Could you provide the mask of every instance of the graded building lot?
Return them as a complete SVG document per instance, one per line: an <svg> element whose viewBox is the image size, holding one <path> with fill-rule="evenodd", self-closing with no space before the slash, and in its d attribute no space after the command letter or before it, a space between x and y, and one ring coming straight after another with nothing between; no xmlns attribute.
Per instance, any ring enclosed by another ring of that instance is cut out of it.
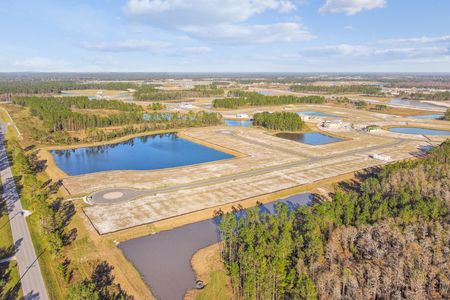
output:
<svg viewBox="0 0 450 300"><path fill-rule="evenodd" d="M350 129L328 130L328 134L335 135L344 139L344 141L325 145L313 146L278 138L261 129L219 126L207 128L194 128L183 131L181 135L185 138L223 150L241 154L233 159L177 168L148 171L116 171L97 173L65 178L64 185L71 194L78 195L91 194L90 202L95 205L85 207L84 211L97 231L101 234L112 232L239 201L352 172L384 163L369 157L373 154L387 154L395 161L411 157L417 154L430 143L437 144L447 137L396 134L382 130L373 135ZM353 121L355 125L376 124L383 126L424 126L444 129L449 127L442 121L425 122L368 112L347 110L315 105L306 107L308 111L314 109L329 113L340 114L345 122ZM312 118L311 121L318 123L324 118Z"/></svg>

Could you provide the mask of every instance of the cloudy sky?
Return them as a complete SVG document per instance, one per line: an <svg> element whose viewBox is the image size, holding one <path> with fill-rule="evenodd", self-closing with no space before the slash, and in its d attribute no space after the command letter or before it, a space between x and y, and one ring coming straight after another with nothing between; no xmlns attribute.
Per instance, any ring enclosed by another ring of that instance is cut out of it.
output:
<svg viewBox="0 0 450 300"><path fill-rule="evenodd" d="M201 0L0 0L0 71L101 71L194 72L336 72L356 72L360 71L383 72L450 72L450 0Z"/></svg>

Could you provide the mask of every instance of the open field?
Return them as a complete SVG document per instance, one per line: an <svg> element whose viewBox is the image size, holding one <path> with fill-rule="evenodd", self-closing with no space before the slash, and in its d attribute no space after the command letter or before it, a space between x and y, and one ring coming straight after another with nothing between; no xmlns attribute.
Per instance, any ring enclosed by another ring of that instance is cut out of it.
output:
<svg viewBox="0 0 450 300"><path fill-rule="evenodd" d="M381 164L381 162L370 158L370 154L386 154L391 156L394 161L412 157L420 153L420 148L427 146L429 142L438 143L446 138L437 136L429 137L391 133L383 130L375 134L369 134L354 130L328 130L332 134L344 138L342 142L318 146L307 145L275 137L260 129L248 128L219 127L187 129L182 133L183 137L220 149L243 154L233 159L177 168L152 171L116 171L97 173L64 178L64 185L72 195L84 195L93 193L93 202L98 204L85 207L84 211L99 233L104 234L206 209L212 208L305 184L313 183L319 180L344 174ZM432 128L448 128L443 120L427 122L356 110L341 109L316 105L304 108L308 110L316 109L341 116L344 121L351 120L360 126L372 124L383 126L407 126L411 125ZM113 191L117 188L138 192L137 196L109 200L101 198L102 191ZM319 123L323 118L312 118L313 122Z"/></svg>

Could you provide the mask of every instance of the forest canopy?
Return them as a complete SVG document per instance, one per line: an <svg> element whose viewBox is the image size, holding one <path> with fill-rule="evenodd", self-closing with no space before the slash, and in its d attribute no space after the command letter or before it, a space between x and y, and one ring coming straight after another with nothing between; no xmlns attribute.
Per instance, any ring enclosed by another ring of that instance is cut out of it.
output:
<svg viewBox="0 0 450 300"><path fill-rule="evenodd" d="M304 123L300 117L297 113L289 112L276 112L272 113L266 112L261 113L256 113L253 117L254 125L274 130L285 131L298 131L303 129Z"/></svg>
<svg viewBox="0 0 450 300"><path fill-rule="evenodd" d="M284 95L282 96L268 96L253 92L237 91L232 91L228 94L234 96L234 98L230 98L216 99L213 102L213 108L226 108L231 109L238 108L242 106L261 106L276 105L293 104L304 103L317 104L321 104L325 102L325 98L320 96L303 96L305 97L289 96Z"/></svg>
<svg viewBox="0 0 450 300"><path fill-rule="evenodd" d="M333 201L290 209L286 204L277 203L276 214L267 214L258 208L240 210L222 215L220 230L224 243L222 247L222 258L230 276L235 297L247 299L417 299L446 298L450 293L450 193L449 171L450 167L450 140L433 150L424 158L390 164L373 173L353 188L338 189L333 196Z"/></svg>
<svg viewBox="0 0 450 300"><path fill-rule="evenodd" d="M65 90L75 90L96 89L119 90L135 89L139 85L129 82L97 82L87 83L71 81L4 81L0 81L0 94L8 93L17 94L40 94L59 93Z"/></svg>
<svg viewBox="0 0 450 300"><path fill-rule="evenodd" d="M69 132L82 130L86 131L85 142L95 142L118 137L129 134L154 130L162 130L176 128L217 125L223 122L221 114L205 111L184 113L174 112L152 111L144 112L141 106L114 100L90 100L86 97L13 97L13 104L28 107L32 116L36 117L42 121L44 129L33 128L32 133L33 139L44 143L70 143L79 141L70 137ZM96 109L107 110L104 114L96 114ZM116 127L110 132L105 132L103 128L112 127ZM93 109L93 112L85 112Z"/></svg>
<svg viewBox="0 0 450 300"><path fill-rule="evenodd" d="M186 90L162 90L153 85L142 85L135 91L134 95L134 99L140 101L153 101L172 100L181 99L189 97L201 97L220 96L224 94L224 89L219 88L215 85L206 85L196 86L192 89Z"/></svg>

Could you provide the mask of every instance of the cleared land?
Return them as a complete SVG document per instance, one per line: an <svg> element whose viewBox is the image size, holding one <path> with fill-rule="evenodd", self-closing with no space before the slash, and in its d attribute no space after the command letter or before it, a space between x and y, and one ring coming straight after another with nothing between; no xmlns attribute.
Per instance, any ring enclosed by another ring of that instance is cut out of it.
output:
<svg viewBox="0 0 450 300"><path fill-rule="evenodd" d="M210 128L195 128L184 131L182 135L197 142L221 149L228 149L235 153L243 153L239 158L178 168L153 171L117 171L83 175L64 179L64 185L71 194L82 195L93 193L95 205L85 207L84 211L98 232L104 234L193 212L235 202L345 174L383 163L368 157L372 154L387 154L395 161L418 155L422 149L432 143L443 141L445 137L428 137L396 134L383 130L375 134L369 134L354 130L339 129L328 132L346 139L339 143L317 146L312 146L274 137L263 130L250 128L234 128L222 126ZM356 125L376 124L383 126L424 126L434 128L442 128L447 125L441 121L423 122L376 113L322 107L321 111L340 115L344 121L352 120ZM97 192L104 191L103 195L113 191L117 188L138 191L134 197L110 199L95 197ZM310 118L312 122L320 122L324 118ZM311 106L304 109L320 108Z"/></svg>

